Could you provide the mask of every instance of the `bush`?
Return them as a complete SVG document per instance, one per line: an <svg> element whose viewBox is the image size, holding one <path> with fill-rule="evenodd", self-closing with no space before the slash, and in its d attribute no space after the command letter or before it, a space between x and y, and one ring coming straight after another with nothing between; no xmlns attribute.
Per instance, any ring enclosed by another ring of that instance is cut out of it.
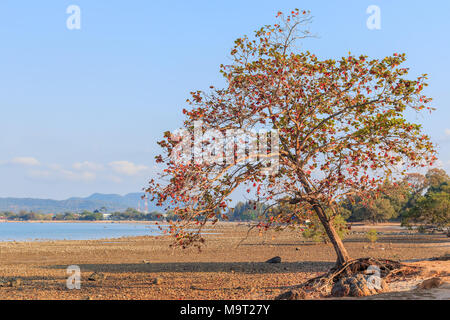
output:
<svg viewBox="0 0 450 320"><path fill-rule="evenodd" d="M366 234L367 239L371 242L374 243L376 242L378 238L378 234L376 230L374 229L370 229L372 230L369 230Z"/></svg>
<svg viewBox="0 0 450 320"><path fill-rule="evenodd" d="M85 211L80 214L79 220L92 221L94 221L103 220L103 214L99 212L93 212Z"/></svg>
<svg viewBox="0 0 450 320"><path fill-rule="evenodd" d="M418 233L425 234L427 230L425 226L421 225L417 227L417 229Z"/></svg>
<svg viewBox="0 0 450 320"><path fill-rule="evenodd" d="M320 222L318 218L314 216L311 221L307 224L306 229L303 231L302 236L315 242L321 242L328 243L329 239L323 226ZM337 215L332 222L335 229L341 239L344 239L348 232L347 223L342 215Z"/></svg>

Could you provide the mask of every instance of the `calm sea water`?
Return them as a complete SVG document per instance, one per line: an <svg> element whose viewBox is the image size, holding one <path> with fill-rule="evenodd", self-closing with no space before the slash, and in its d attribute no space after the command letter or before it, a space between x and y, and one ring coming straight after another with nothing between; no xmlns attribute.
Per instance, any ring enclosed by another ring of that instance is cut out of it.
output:
<svg viewBox="0 0 450 320"><path fill-rule="evenodd" d="M45 240L84 240L107 239L129 236L158 235L161 233L157 226L153 225L126 223L38 223L16 222L0 222L0 241L22 241Z"/></svg>

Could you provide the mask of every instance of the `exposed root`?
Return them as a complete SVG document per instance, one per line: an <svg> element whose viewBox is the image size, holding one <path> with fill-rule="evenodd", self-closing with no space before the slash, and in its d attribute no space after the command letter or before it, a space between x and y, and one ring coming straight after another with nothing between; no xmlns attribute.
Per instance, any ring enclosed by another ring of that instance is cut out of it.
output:
<svg viewBox="0 0 450 320"><path fill-rule="evenodd" d="M368 257L370 258L362 258L348 261L347 263L339 267L335 267L325 274L309 280L298 287L309 292L315 292L327 295L331 292L333 285L342 278L353 276L359 273L367 273L369 266L374 266L378 267L380 277L386 281L398 276L403 276L419 272L418 268L409 266L406 265L397 261L386 259L377 259Z"/></svg>

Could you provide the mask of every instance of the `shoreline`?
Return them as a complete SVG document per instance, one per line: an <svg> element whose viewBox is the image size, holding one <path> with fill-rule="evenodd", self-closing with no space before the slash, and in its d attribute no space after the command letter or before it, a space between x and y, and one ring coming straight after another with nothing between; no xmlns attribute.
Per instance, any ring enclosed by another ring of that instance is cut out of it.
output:
<svg viewBox="0 0 450 320"><path fill-rule="evenodd" d="M36 242L40 243L58 241L90 241L94 240L113 241L123 238L146 236L162 236L164 231L160 230L168 227L164 224L146 223L137 223L133 221L121 221L121 223L96 221L48 221L10 221L0 223L0 243L10 242L17 243L27 243Z"/></svg>
<svg viewBox="0 0 450 320"><path fill-rule="evenodd" d="M315 243L302 238L296 231L268 232L261 235L253 229L247 237L248 223L225 223L214 226L214 234L205 234L206 244L200 252L195 248L182 249L170 247L172 239L167 236L136 236L113 239L32 241L28 242L0 242L0 280L21 279L20 287L0 286L0 299L18 299L125 300L154 299L177 300L181 299L204 300L212 299L225 300L269 300L303 282L326 272L334 265L336 259L332 244ZM392 284L394 290L409 290L424 278L439 277L450 279L450 261L428 261L428 259L450 253L450 240L442 235L398 234L395 228L383 231L376 243L372 244L357 231L344 241L351 257L364 257L368 256L405 261L413 259L421 260L411 263L426 266L427 273L403 283ZM66 287L67 266L78 265L81 271L81 290L70 290ZM88 277L95 272L105 274L105 279L101 281L87 281ZM272 264L265 261L275 256L281 257L281 263ZM160 279L156 285L154 279Z"/></svg>
<svg viewBox="0 0 450 320"><path fill-rule="evenodd" d="M94 221L72 220L31 220L27 221L9 220L0 220L0 223L113 223L111 224L118 223L139 224L156 224L160 221L155 221L123 220L98 220Z"/></svg>
<svg viewBox="0 0 450 320"><path fill-rule="evenodd" d="M40 231L32 230L37 233L29 234L29 230L25 230L22 234L20 232L18 238L13 238L13 235L7 238L2 238L0 233L0 243L8 242L21 243L39 242L40 243L46 242L63 241L115 241L121 239L128 239L146 237L165 237L169 236L159 229L160 228L166 229L170 224L163 224L152 221L148 222L127 220L128 221L119 221L119 223L112 221L29 221L8 221L3 223L24 224L37 224L39 225L47 223L56 225L57 223L68 224L77 223L95 225L113 225L115 224L122 225L139 226L140 234L131 234L129 229L122 230L118 229L107 229L113 232L119 233L123 232L125 235L113 235L97 238L91 234L85 235L85 238L81 238L80 233L84 230L68 230L73 234L67 234L67 237L53 238L49 238L45 236L40 237L38 232ZM219 233L213 232L212 226L206 226L201 233L203 235L213 235ZM42 234L49 234L50 230L44 230ZM100 227L99 231L107 227L105 226L102 228ZM79 237L77 238L70 238L72 237Z"/></svg>

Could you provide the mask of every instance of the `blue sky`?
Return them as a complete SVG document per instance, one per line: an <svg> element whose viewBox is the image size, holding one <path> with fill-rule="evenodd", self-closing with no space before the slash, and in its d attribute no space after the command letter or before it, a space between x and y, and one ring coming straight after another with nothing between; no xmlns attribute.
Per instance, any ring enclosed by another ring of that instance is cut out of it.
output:
<svg viewBox="0 0 450 320"><path fill-rule="evenodd" d="M277 11L289 11L295 8L311 10L314 17L311 29L319 38L304 41L303 47L324 58L363 53L373 57L381 57L397 52L406 52L412 76L427 72L430 78L427 92L438 111L416 118L439 146L439 159L445 168L450 169L450 91L448 87L449 64L450 1L384 1L378 0L298 1L118 1L96 0L47 1L1 0L0 5L0 111L1 123L0 146L0 197L37 197L63 199L72 196L86 196L95 192L124 194L141 190L153 174L154 156L158 151L156 143L163 131L175 129L182 123L181 111L190 91L208 88L210 84L220 85L219 64L229 62L229 50L237 37L251 33L262 25L274 23ZM381 30L370 30L366 27L367 7L374 4L381 8ZM81 30L69 30L66 26L68 5L78 5L81 10Z"/></svg>

